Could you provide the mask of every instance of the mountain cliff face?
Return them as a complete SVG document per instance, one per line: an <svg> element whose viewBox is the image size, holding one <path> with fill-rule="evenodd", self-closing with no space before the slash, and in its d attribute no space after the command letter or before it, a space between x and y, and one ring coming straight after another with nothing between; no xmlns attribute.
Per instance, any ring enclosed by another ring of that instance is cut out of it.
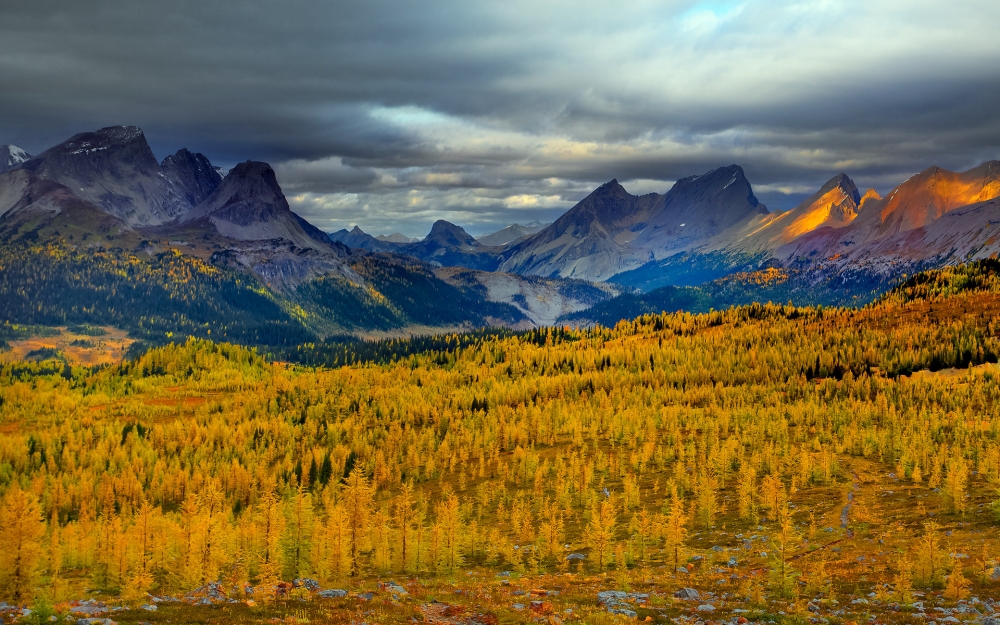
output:
<svg viewBox="0 0 1000 625"><path fill-rule="evenodd" d="M181 222L188 223L208 220L222 236L243 241L257 241L282 238L304 248L329 248L329 240L327 236L302 220L292 212L277 182L273 169L267 163L247 161L233 168L217 188L201 203L182 218Z"/></svg>
<svg viewBox="0 0 1000 625"><path fill-rule="evenodd" d="M434 223L430 232L422 241L414 244L414 249L424 249L427 253L432 254L438 250L471 251L482 246L479 242L462 228L445 220L439 220Z"/></svg>
<svg viewBox="0 0 1000 625"><path fill-rule="evenodd" d="M817 192L789 211L777 214L769 214L728 229L701 246L706 250L737 250L743 255L771 254L775 250L805 234L824 228L842 228L852 223L859 213L862 198L853 181L845 174L841 173L829 180ZM877 193L870 190L865 198Z"/></svg>
<svg viewBox="0 0 1000 625"><path fill-rule="evenodd" d="M738 227L749 222L758 221L769 214L767 208L757 200L742 168L735 164L713 170L703 175L681 179L652 207L646 225L630 244L634 247L650 250L658 258L692 248L732 228Z"/></svg>
<svg viewBox="0 0 1000 625"><path fill-rule="evenodd" d="M23 163L32 158L32 156L22 149L13 145L5 144L0 146L0 173L6 172L19 166Z"/></svg>
<svg viewBox="0 0 1000 625"><path fill-rule="evenodd" d="M845 174L841 173L830 180L815 194L794 209L781 215L781 219L775 222L780 228L780 234L775 238L782 243L786 243L801 235L823 227L840 228L848 225L857 217L861 203L861 196L854 182Z"/></svg>
<svg viewBox="0 0 1000 625"><path fill-rule="evenodd" d="M173 184L175 193L191 207L196 206L205 200L221 183L223 178L218 168L214 167L205 156L199 153L193 153L185 148L172 155L166 157L160 165L161 173Z"/></svg>
<svg viewBox="0 0 1000 625"><path fill-rule="evenodd" d="M0 245L6 242L39 240L56 233L66 237L84 239L95 234L123 244L138 243L138 238L128 225L78 196L65 186L43 178L28 170L14 169L0 175Z"/></svg>
<svg viewBox="0 0 1000 625"><path fill-rule="evenodd" d="M654 194L639 197L629 194L615 179L598 188L545 229L514 246L506 253L500 269L507 272L548 277L581 278L603 280L637 262L627 242L635 235L634 230L641 222L639 216L660 198Z"/></svg>
<svg viewBox="0 0 1000 625"><path fill-rule="evenodd" d="M603 280L649 261L692 248L732 228L767 215L769 211L756 199L741 167L734 165L680 180L665 194L631 195L615 180L603 185L544 230L512 247L500 266L502 270L525 274Z"/></svg>
<svg viewBox="0 0 1000 625"><path fill-rule="evenodd" d="M1000 222L994 201L1000 194L1000 163L994 160L961 174L934 167L912 177L883 197L871 189L862 196L848 176L839 173L795 209L776 215L765 215L739 224L685 251L613 276L613 282L647 291L669 285L694 286L734 273L776 267L794 270L804 290L820 284L836 283L838 289L863 291L866 297L872 295L868 287L889 284L896 275L999 253L997 226Z"/></svg>
<svg viewBox="0 0 1000 625"><path fill-rule="evenodd" d="M892 191L880 204L878 212L880 223L877 231L878 235L890 235L925 226L952 210L985 201L1000 195L1000 161L990 161L966 172L958 173L935 167L930 168L911 178Z"/></svg>
<svg viewBox="0 0 1000 625"><path fill-rule="evenodd" d="M35 172L42 177L63 184L79 196L133 226L157 225L174 220L191 209L193 205L187 196L194 190L207 184L211 187L212 181L190 179L191 170L173 162L163 169L155 158L141 130L133 126L118 126L79 134L27 161L21 167Z"/></svg>

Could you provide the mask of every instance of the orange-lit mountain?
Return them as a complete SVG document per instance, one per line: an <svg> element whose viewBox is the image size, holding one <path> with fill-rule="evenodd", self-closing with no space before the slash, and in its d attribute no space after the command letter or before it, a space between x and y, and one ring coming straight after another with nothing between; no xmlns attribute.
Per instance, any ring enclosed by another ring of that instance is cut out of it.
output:
<svg viewBox="0 0 1000 625"><path fill-rule="evenodd" d="M883 198L873 197L864 203L849 227L839 229L821 228L806 232L774 250L774 258L788 265L816 264L861 267L887 274L895 266L930 264L937 265L990 255L1000 251L1000 246L994 238L994 221L1000 222L1000 212L994 213L996 197L1000 197L1000 161L991 161L965 172L957 173L934 167L908 179Z"/></svg>
<svg viewBox="0 0 1000 625"><path fill-rule="evenodd" d="M847 174L839 174L826 183L818 192L787 213L762 215L742 223L681 254L647 263L639 268L616 275L611 281L648 291L665 285L694 285L738 271L747 271L772 266L799 270L812 281L849 274L873 284L884 284L903 273L992 255L1000 251L1000 210L995 199L1000 196L1000 161L991 161L965 172L951 172L935 166L906 180L883 198L872 189L861 195Z"/></svg>
<svg viewBox="0 0 1000 625"><path fill-rule="evenodd" d="M932 167L909 179L888 195L879 207L880 226L877 234L895 234L928 225L949 212L961 207L979 203L1000 196L1000 161L991 161L969 171L960 173L951 172L937 167Z"/></svg>
<svg viewBox="0 0 1000 625"><path fill-rule="evenodd" d="M742 228L732 228L711 240L703 247L707 249L738 249L745 253L769 253L805 234L824 228L839 229L850 225L858 215L863 199L853 181L845 174L841 173L829 180L813 195L791 210L781 213L765 215L745 223ZM871 189L865 197L870 198L878 194Z"/></svg>

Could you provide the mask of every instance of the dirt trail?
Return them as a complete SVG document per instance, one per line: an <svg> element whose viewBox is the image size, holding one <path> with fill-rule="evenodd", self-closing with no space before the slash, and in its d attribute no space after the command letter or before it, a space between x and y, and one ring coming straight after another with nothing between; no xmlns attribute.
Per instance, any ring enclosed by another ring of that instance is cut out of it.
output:
<svg viewBox="0 0 1000 625"><path fill-rule="evenodd" d="M847 497L847 502L842 511L840 516L841 526L842 528L846 529L848 525L849 514L854 498L854 492L857 486L856 482L854 482L851 489Z"/></svg>
<svg viewBox="0 0 1000 625"><path fill-rule="evenodd" d="M842 510L840 516L841 528L847 529L849 518L849 514L853 503L855 491L857 488L859 479L856 474L852 470L853 481L847 497L847 503ZM845 536L821 545L817 548L794 555L788 558L788 561L792 561L822 552L823 551L853 537L853 533L850 529Z"/></svg>

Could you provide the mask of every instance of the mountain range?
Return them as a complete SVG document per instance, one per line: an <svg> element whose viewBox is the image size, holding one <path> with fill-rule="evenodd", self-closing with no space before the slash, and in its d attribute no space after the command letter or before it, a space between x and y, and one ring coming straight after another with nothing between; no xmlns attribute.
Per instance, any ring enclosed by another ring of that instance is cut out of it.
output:
<svg viewBox="0 0 1000 625"><path fill-rule="evenodd" d="M502 254L508 246L519 242L544 229L548 225L533 221L527 225L512 224L500 230L475 238L459 226L444 220L438 220L433 225L427 236L422 239L412 239L400 234L375 237L366 233L357 226L350 230L344 229L328 234L330 240L352 247L370 251L402 254L415 257L437 266L456 266L487 271L496 271L500 266Z"/></svg>
<svg viewBox="0 0 1000 625"><path fill-rule="evenodd" d="M484 268L495 269L499 248L485 247L458 227L441 221L424 240L399 244L362 236L341 244L292 211L269 164L247 160L226 171L212 165L205 155L182 149L158 162L139 127L119 126L80 134L35 156L13 147L4 147L6 168L0 177L0 314L15 323L118 323L153 340L178 332L221 331L280 341L276 328L298 339L347 333L374 336L466 329L491 325L525 328L554 323L558 317L620 294L622 287L452 269L456 259L479 270L471 259L482 258Z"/></svg>
<svg viewBox="0 0 1000 625"><path fill-rule="evenodd" d="M613 322L616 316L663 308L694 308L779 298L806 303L850 304L868 301L907 272L996 255L1000 241L1000 162L992 161L960 174L933 167L903 182L884 197L871 188L862 194L848 175L840 172L794 209L774 214L757 199L742 167L733 164L679 180L663 194L631 195L616 179L600 186L551 224L515 224L476 239L456 224L441 220L419 241L399 234L375 237L357 228L326 234L292 211L270 165L247 160L226 171L215 166L203 154L182 149L158 162L139 127L118 126L82 133L35 156L13 146L0 147L0 252L43 273L26 279L39 286L32 296L47 301L35 313L7 263L6 319L24 323L60 317L88 323L100 303L111 320L143 307L114 299L139 287L119 282L136 262L183 269L198 288L181 294L171 275L142 282L151 302L161 296L178 308L151 312L164 330L216 325L224 333L230 327L212 315L239 301L242 332L274 338L278 328L299 327L292 335L319 337L347 333L376 336L495 325L524 328L560 322ZM100 285L77 284L57 260L65 256L85 265L87 254L100 256ZM69 288L75 303L68 312L44 287L48 275L52 292ZM193 299L195 291L210 300L226 291L230 300L205 306ZM151 332L146 314L126 321Z"/></svg>

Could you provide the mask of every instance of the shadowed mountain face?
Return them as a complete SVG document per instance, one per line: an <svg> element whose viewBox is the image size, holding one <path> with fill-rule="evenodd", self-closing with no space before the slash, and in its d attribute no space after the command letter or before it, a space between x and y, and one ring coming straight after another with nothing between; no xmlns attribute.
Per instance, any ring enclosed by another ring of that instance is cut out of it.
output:
<svg viewBox="0 0 1000 625"><path fill-rule="evenodd" d="M64 232L118 234L131 231L126 224L103 212L100 208L84 200L63 185L43 178L28 170L16 169L0 174L0 240L34 239L39 229L59 230Z"/></svg>
<svg viewBox="0 0 1000 625"><path fill-rule="evenodd" d="M475 238L470 235L462 228L444 220L439 220L434 223L430 232L421 243L428 247L460 249L467 251L480 247L481 245Z"/></svg>
<svg viewBox="0 0 1000 625"><path fill-rule="evenodd" d="M183 217L182 222L195 222L207 219L221 235L235 240L252 241L282 238L304 248L329 247L329 238L317 229L309 225L292 212L277 182L273 169L267 163L247 161L233 168L214 192L200 204Z"/></svg>
<svg viewBox="0 0 1000 625"><path fill-rule="evenodd" d="M652 207L645 226L630 245L652 251L657 257L689 249L718 235L727 230L768 215L768 209L756 199L742 168L736 165L713 170L703 175L681 179Z"/></svg>
<svg viewBox="0 0 1000 625"><path fill-rule="evenodd" d="M174 186L174 190L189 206L196 206L206 199L220 184L223 178L218 168L214 167L205 156L199 153L193 153L186 149L181 149L176 153L165 158L161 165L161 171L164 175Z"/></svg>
<svg viewBox="0 0 1000 625"><path fill-rule="evenodd" d="M212 167L201 154L193 155L184 150L165 160L162 167L156 160L141 130L133 126L116 126L76 135L67 141L46 151L22 164L21 168L33 171L42 177L63 184L79 196L133 226L156 225L171 221L183 215L202 200L219 184L218 172L203 171L205 166Z"/></svg>
<svg viewBox="0 0 1000 625"><path fill-rule="evenodd" d="M756 199L741 167L733 165L680 180L664 195L631 196L615 179L603 185L544 230L514 246L501 265L502 270L535 275L569 277L602 280L651 260L692 248L727 230L767 215L767 208Z"/></svg>

